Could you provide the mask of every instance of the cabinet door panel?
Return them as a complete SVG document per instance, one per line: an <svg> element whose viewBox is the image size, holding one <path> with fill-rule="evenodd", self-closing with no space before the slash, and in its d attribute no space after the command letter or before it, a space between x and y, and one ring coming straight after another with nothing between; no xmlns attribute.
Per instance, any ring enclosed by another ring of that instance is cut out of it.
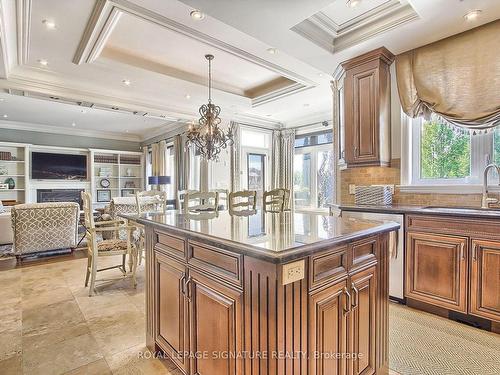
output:
<svg viewBox="0 0 500 375"><path fill-rule="evenodd" d="M200 355L192 360L191 374L202 375L223 374L234 375L242 373L242 361L233 357L242 351L242 300L243 294L239 291L222 285L196 272L190 272L190 280L189 286L191 321L191 351Z"/></svg>
<svg viewBox="0 0 500 375"><path fill-rule="evenodd" d="M309 373L317 375L327 375L346 374L346 364L345 359L327 358L330 353L345 353L347 344L346 331L347 316L344 310L346 302L344 295L344 291L347 285L345 280L344 280L325 289L310 295L309 314L309 351L317 356L309 361Z"/></svg>
<svg viewBox="0 0 500 375"><path fill-rule="evenodd" d="M470 313L485 318L500 321L500 242L476 240L472 240L472 247L471 277L470 300Z"/></svg>
<svg viewBox="0 0 500 375"><path fill-rule="evenodd" d="M375 348L376 342L376 293L377 289L376 270L375 266L351 276L351 280L352 310L350 316L350 332L348 336L350 343L351 352L360 354L358 358L353 359L352 364L352 374L371 374L375 373L376 363L376 352Z"/></svg>
<svg viewBox="0 0 500 375"><path fill-rule="evenodd" d="M407 238L406 279L406 296L415 299L441 307L465 313L467 309L467 247L468 239L463 237L424 233L410 232Z"/></svg>
<svg viewBox="0 0 500 375"><path fill-rule="evenodd" d="M188 351L189 343L189 334L187 322L188 310L187 302L183 293L183 287L185 276L185 265L164 256L160 254L156 253L156 264L157 290L155 291L157 298L156 317L157 321L156 328L156 340L162 348L179 367L186 371L188 370L188 359L183 355Z"/></svg>

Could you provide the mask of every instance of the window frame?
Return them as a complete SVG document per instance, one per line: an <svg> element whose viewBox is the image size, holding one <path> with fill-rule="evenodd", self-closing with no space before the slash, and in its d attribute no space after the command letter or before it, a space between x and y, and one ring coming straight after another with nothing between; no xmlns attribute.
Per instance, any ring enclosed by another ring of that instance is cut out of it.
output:
<svg viewBox="0 0 500 375"><path fill-rule="evenodd" d="M402 121L401 166L401 183L400 187L403 192L427 193L436 192L457 193L468 193L479 192L482 186L483 170L487 163L487 157L492 161L494 157L494 131L489 132L481 135L471 135L471 169L470 176L466 178L440 179L425 179L420 177L420 150L421 128L425 120L421 117L412 119L404 115L407 121Z"/></svg>

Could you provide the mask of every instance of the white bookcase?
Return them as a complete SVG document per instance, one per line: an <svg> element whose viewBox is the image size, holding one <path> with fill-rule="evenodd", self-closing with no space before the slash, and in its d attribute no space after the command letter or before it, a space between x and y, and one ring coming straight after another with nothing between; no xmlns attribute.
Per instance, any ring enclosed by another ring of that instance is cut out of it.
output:
<svg viewBox="0 0 500 375"><path fill-rule="evenodd" d="M0 184L6 183L8 179L14 180L15 186L13 189L0 189L0 200L4 201L11 200L15 200L17 205L29 201L29 155L29 144L0 142L0 151L5 156L10 155L9 160L0 160Z"/></svg>
<svg viewBox="0 0 500 375"><path fill-rule="evenodd" d="M109 200L103 198L106 194L110 198L126 196L134 196L136 192L143 190L145 185L144 176L144 165L143 154L139 152L107 150L90 149L91 177L92 194L95 207L103 206L109 203ZM106 186L109 180L109 186Z"/></svg>

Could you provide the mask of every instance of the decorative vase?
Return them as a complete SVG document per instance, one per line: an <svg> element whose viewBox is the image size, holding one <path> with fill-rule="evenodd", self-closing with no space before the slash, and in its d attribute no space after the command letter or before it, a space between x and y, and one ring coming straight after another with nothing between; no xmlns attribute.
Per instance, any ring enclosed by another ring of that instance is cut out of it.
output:
<svg viewBox="0 0 500 375"><path fill-rule="evenodd" d="M15 187L15 183L14 179L10 177L5 180L5 183L8 184L9 188L10 189L14 189Z"/></svg>
<svg viewBox="0 0 500 375"><path fill-rule="evenodd" d="M129 177L133 176L132 175L132 170L131 168L127 168L126 171L126 175Z"/></svg>
<svg viewBox="0 0 500 375"><path fill-rule="evenodd" d="M0 175L7 175L8 173L7 167L4 165L0 165Z"/></svg>

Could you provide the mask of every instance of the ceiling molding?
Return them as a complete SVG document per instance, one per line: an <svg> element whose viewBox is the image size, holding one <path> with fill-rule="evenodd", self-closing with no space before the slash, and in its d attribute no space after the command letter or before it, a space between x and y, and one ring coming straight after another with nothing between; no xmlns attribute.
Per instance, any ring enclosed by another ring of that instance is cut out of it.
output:
<svg viewBox="0 0 500 375"><path fill-rule="evenodd" d="M92 63L98 58L118 21L122 13L113 3L107 0L97 0L94 7L90 18L87 24L81 40L78 46L74 57L73 62L78 65L85 63Z"/></svg>
<svg viewBox="0 0 500 375"><path fill-rule="evenodd" d="M203 33L129 1L125 0L99 0L97 2L73 60L77 64L94 61L99 55L107 41L114 26L118 20L115 12L123 12L143 19L156 24L167 29L224 51L256 65L260 66L301 84L304 86L315 86L315 83L307 78L227 43Z"/></svg>
<svg viewBox="0 0 500 375"><path fill-rule="evenodd" d="M231 118L233 122L234 121L242 124L249 125L258 126L269 129L279 129L283 127L283 123L268 118L264 118L256 115L248 114L235 113Z"/></svg>
<svg viewBox="0 0 500 375"><path fill-rule="evenodd" d="M2 6L0 9L0 52L2 61L1 65L3 69L0 72L0 77L7 79L9 75L10 71L9 60L8 58L9 54L7 42L6 23L5 9Z"/></svg>
<svg viewBox="0 0 500 375"><path fill-rule="evenodd" d="M16 3L17 7L16 11L17 33L18 38L17 42L18 50L18 60L20 64L26 64L29 59L31 24L31 20L32 0L17 0Z"/></svg>
<svg viewBox="0 0 500 375"><path fill-rule="evenodd" d="M331 53L335 53L343 50L400 26L404 25L420 18L410 4L399 0L388 0L388 1L364 13L341 24L334 22L329 16L322 12L317 13L290 29Z"/></svg>
<svg viewBox="0 0 500 375"><path fill-rule="evenodd" d="M142 101L124 99L102 94L73 88L66 84L57 84L53 82L43 81L25 77L17 73L11 74L8 80L0 79L0 88L15 90L22 90L40 94L65 98L69 100L94 103L96 107L103 109L110 109L114 107L130 112L135 112L140 111L158 115L154 117L157 117L174 120L191 120L195 112L186 112L176 108L170 107L165 107L164 103L140 102Z"/></svg>
<svg viewBox="0 0 500 375"><path fill-rule="evenodd" d="M267 94L262 95L252 100L252 107L256 107L285 97L312 88L312 86L306 86L299 83L295 83L295 84L273 91Z"/></svg>
<svg viewBox="0 0 500 375"><path fill-rule="evenodd" d="M142 137L138 135L117 133L102 131L71 128L71 129L62 127L39 124L7 121L0 120L0 128L7 129L21 130L57 134L62 134L66 135L91 137L95 138L112 139L117 140L138 142L142 141Z"/></svg>

